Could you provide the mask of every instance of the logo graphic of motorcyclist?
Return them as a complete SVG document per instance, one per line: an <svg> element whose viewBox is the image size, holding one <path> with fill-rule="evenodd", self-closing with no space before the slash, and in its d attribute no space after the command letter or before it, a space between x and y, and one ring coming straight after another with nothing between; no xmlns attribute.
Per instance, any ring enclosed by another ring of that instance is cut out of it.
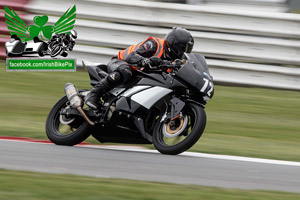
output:
<svg viewBox="0 0 300 200"><path fill-rule="evenodd" d="M68 9L58 20L54 25L55 26L45 24L48 22L48 16L35 16L33 19L35 25L31 25L27 26L25 22L21 19L13 9L9 9L6 5L5 8L5 15L7 27L11 35L11 40L5 43L6 54L10 57L23 56L30 54L37 54L42 57L42 56L49 55L53 57L60 55L64 57L68 56L68 52L73 50L77 36L77 32L73 30L75 22L76 14L76 5L72 6L74 7Z"/></svg>

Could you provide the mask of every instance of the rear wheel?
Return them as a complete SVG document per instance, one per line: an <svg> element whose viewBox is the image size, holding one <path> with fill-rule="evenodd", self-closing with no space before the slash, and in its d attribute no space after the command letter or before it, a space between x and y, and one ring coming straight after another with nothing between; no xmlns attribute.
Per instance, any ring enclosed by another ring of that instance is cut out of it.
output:
<svg viewBox="0 0 300 200"><path fill-rule="evenodd" d="M65 96L59 100L54 106L51 110L48 116L46 123L46 133L49 139L54 143L58 145L66 145L70 146L75 145L85 140L90 134L90 127L88 123L80 116L77 116L73 118L66 118L65 115L60 115L60 111L68 106L68 102L69 102L66 96Z"/></svg>
<svg viewBox="0 0 300 200"><path fill-rule="evenodd" d="M161 122L162 116L160 117L155 126L153 134L153 142L156 149L163 154L175 155L183 152L187 150L195 144L201 136L205 128L206 124L206 115L204 109L198 105L193 103L186 103L186 104L181 113L181 114L169 122L167 123Z"/></svg>

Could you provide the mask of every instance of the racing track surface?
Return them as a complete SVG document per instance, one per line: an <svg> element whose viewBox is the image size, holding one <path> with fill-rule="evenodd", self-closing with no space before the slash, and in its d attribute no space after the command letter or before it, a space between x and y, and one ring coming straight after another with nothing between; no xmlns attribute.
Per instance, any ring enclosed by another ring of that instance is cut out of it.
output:
<svg viewBox="0 0 300 200"><path fill-rule="evenodd" d="M274 190L300 193L300 163L290 164L272 164L268 163L230 160L188 156L184 155L171 156L150 152L125 151L75 146L76 147L59 146L52 144L48 144L21 142L0 140L0 168L19 170L23 170L52 173L71 174L83 175L97 177L116 178L120 178L186 184L192 184L230 188L253 189Z"/></svg>

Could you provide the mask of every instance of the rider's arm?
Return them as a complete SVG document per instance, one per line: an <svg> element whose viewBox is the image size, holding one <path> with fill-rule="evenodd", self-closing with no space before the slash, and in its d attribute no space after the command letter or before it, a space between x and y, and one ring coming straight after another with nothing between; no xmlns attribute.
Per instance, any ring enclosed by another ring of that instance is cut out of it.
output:
<svg viewBox="0 0 300 200"><path fill-rule="evenodd" d="M135 51L131 52L126 59L126 62L130 64L134 64L141 65L142 61L144 58L148 58L152 57L155 53L157 49L157 45L155 41L152 39L150 40L149 40L142 45Z"/></svg>

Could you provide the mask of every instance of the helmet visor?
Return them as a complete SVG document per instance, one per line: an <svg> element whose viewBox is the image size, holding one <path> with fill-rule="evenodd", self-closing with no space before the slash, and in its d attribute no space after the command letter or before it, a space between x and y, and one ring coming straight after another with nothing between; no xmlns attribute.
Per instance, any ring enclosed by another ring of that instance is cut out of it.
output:
<svg viewBox="0 0 300 200"><path fill-rule="evenodd" d="M185 52L187 53L191 53L191 52L193 48L194 42L193 41L189 41L187 45L186 44L186 48Z"/></svg>
<svg viewBox="0 0 300 200"><path fill-rule="evenodd" d="M191 41L190 41L186 44L182 44L176 43L174 48L172 50L176 53L179 58L181 58L182 57L184 53L191 53L191 52L193 48L193 44L195 44Z"/></svg>

